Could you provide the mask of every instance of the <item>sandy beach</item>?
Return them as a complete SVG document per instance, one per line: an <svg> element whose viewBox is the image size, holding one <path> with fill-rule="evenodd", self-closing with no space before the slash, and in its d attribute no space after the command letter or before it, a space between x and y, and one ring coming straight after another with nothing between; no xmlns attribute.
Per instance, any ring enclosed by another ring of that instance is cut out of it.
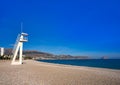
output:
<svg viewBox="0 0 120 85"><path fill-rule="evenodd" d="M84 67L80 66L73 66L65 65L53 64L40 62L32 60L25 60L23 65L10 65L11 62L9 61L0 61L0 85L120 85L120 70L105 69L99 68Z"/></svg>

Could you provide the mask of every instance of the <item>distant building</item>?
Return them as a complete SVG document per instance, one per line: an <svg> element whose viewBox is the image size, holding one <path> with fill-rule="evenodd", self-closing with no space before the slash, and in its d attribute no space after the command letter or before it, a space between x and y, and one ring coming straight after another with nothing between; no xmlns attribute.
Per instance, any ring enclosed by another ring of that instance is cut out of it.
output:
<svg viewBox="0 0 120 85"><path fill-rule="evenodd" d="M4 48L2 46L0 49L0 56L3 56L4 54Z"/></svg>

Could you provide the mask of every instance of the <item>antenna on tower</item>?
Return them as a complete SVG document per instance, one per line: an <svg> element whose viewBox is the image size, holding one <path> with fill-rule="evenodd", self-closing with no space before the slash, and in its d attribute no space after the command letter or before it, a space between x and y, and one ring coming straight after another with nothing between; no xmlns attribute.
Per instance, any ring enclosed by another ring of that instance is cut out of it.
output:
<svg viewBox="0 0 120 85"><path fill-rule="evenodd" d="M23 22L21 22L21 34L23 31Z"/></svg>

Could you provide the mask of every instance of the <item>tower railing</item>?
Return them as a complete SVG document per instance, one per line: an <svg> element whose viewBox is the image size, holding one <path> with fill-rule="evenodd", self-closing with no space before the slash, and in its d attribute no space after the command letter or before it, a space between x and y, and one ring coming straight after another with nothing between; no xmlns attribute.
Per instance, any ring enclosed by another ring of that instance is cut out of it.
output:
<svg viewBox="0 0 120 85"><path fill-rule="evenodd" d="M27 42L28 41L28 37L23 36L25 37L19 39L21 40L19 41L23 42Z"/></svg>

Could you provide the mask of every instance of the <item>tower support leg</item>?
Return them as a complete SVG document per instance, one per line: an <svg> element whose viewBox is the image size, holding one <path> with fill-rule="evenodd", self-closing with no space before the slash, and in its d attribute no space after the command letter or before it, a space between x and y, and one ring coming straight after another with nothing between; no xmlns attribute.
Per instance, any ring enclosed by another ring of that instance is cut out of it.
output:
<svg viewBox="0 0 120 85"><path fill-rule="evenodd" d="M14 53L13 54L13 59L11 65L21 65L22 63L22 56L23 44L22 42L19 42ZM18 53L19 50L19 61L15 61Z"/></svg>
<svg viewBox="0 0 120 85"><path fill-rule="evenodd" d="M19 54L19 61L21 65L22 63L22 53L23 47L23 43L20 43L20 47Z"/></svg>

